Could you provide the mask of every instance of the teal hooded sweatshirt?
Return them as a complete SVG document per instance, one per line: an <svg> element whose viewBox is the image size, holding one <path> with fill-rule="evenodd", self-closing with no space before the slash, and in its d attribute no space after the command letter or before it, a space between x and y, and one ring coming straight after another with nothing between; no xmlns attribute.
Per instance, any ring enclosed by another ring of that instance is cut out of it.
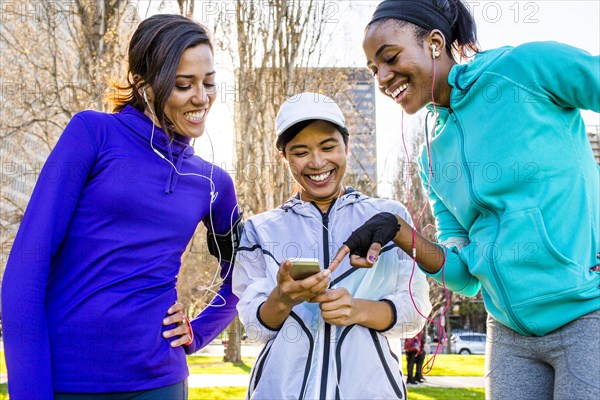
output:
<svg viewBox="0 0 600 400"><path fill-rule="evenodd" d="M443 269L431 276L459 294L473 296L481 289L487 310L496 320L526 336L542 336L588 313L600 309L600 275L590 269L600 262L600 172L587 137L580 109L600 110L600 58L566 45L545 41L478 53L471 63L452 67L447 81L452 86L450 108L436 107L438 116L429 151L424 148L419 159L421 174L437 224L439 242L445 245L446 259Z"/></svg>

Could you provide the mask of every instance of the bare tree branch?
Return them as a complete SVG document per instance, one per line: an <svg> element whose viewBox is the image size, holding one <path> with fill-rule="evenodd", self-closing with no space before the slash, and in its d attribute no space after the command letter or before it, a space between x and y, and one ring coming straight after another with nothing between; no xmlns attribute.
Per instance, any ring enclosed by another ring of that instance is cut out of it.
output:
<svg viewBox="0 0 600 400"><path fill-rule="evenodd" d="M101 101L101 93L107 80L117 75L126 50L126 37L134 26L122 24L124 16L123 10L134 2L119 0L102 0L98 2L79 0L69 3L43 2L27 0L13 11L4 13L0 33L3 60L10 60L2 65L3 94L0 123L2 144L0 151L3 160L8 159L25 169L21 172L17 171L3 178L1 198L2 205L14 209L9 213L3 213L1 221L2 228L1 243L11 243L22 214L21 210L32 189L38 172L37 165L41 165L54 145L69 119L77 112L88 108L105 109ZM6 77L20 77L12 82ZM0 268L4 267L4 259Z"/></svg>

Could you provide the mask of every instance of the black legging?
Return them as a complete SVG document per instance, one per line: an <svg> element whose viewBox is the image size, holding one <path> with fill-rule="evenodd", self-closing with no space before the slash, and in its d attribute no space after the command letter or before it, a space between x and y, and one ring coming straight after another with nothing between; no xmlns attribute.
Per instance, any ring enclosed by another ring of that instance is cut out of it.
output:
<svg viewBox="0 0 600 400"><path fill-rule="evenodd" d="M407 382L413 382L423 378L422 373L422 368L425 356L425 352L423 351L418 354L415 352L406 352L407 364ZM413 370L416 363L416 373L413 373Z"/></svg>
<svg viewBox="0 0 600 400"><path fill-rule="evenodd" d="M54 400L162 400L166 399L173 400L188 400L188 387L187 380L184 381L171 385L155 389L135 391L131 392L93 393L89 394L67 393L55 393Z"/></svg>

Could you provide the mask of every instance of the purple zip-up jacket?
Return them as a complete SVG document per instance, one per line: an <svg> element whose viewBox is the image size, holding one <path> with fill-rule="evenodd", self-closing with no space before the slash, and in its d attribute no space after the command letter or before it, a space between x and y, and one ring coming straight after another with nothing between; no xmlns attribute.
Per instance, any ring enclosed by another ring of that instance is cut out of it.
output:
<svg viewBox="0 0 600 400"><path fill-rule="evenodd" d="M225 171L195 156L188 138L177 135L171 145L164 131L155 128L153 145L183 173L196 173L210 178L212 167L216 198L209 213L211 184L208 179L197 176L179 176L171 165L152 150L150 143L152 123L142 112L128 106L122 112L113 114L85 111L73 117L47 160L34 190L10 254L2 285L2 310L9 393L12 400L31 399L53 399L53 392L78 392L89 393L145 390L177 383L188 376L185 354L196 351L216 337L235 318L237 298L231 292L230 264L222 261L220 296L213 301L215 307L209 307L191 322L196 338L188 348L172 348L161 332L173 328L161 325L167 310L177 299L176 283L183 253L199 222L213 226L216 233L227 233L238 215L236 196L231 178Z"/></svg>

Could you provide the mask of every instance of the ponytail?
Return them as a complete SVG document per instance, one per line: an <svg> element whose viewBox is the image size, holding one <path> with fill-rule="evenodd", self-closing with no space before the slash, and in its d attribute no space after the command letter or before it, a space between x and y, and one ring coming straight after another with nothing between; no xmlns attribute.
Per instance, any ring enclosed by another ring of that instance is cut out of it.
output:
<svg viewBox="0 0 600 400"><path fill-rule="evenodd" d="M453 51L461 58L467 58L478 52L479 50L477 39L476 25L473 17L465 5L461 0L441 0L440 3L448 3L448 9L453 15L451 27L452 40L451 47Z"/></svg>

